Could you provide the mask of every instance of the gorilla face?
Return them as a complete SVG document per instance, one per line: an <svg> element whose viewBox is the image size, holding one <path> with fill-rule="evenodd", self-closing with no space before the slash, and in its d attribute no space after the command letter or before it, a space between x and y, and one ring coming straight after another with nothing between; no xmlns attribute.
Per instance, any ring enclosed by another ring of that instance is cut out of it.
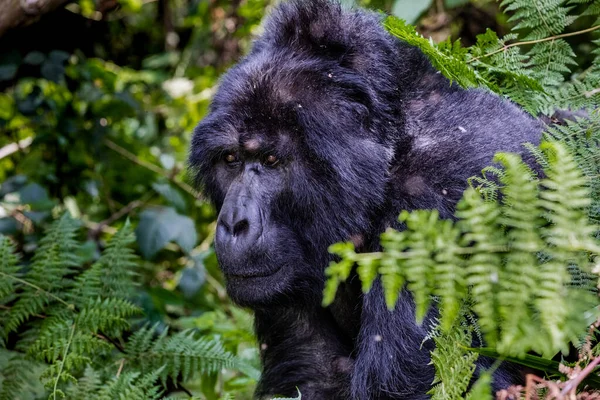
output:
<svg viewBox="0 0 600 400"><path fill-rule="evenodd" d="M202 185L219 212L215 242L215 249L220 266L226 278L228 292L234 301L245 306L259 307L308 295L318 299L322 291L323 271L329 259L327 248L330 244L370 231L374 215L383 202L388 168L392 153L384 138L377 137L369 113L369 85L351 70L316 57L312 64L304 58L300 69L292 55L256 51L224 76L209 113L194 131L190 161Z"/></svg>

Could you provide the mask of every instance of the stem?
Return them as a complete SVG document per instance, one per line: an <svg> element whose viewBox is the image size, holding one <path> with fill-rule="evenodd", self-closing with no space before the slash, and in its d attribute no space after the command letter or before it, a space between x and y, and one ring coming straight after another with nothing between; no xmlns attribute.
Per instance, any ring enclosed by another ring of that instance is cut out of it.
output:
<svg viewBox="0 0 600 400"><path fill-rule="evenodd" d="M14 280L18 282L31 287L46 294L49 297L61 303L71 310L75 309L74 305L69 303L65 301L59 297L45 290L38 286L27 281L5 273L0 271L0 275Z"/></svg>
<svg viewBox="0 0 600 400"><path fill-rule="evenodd" d="M58 373L55 379L55 381L52 395L54 400L58 399L57 398L57 388L60 378L61 375L64 368L65 361L69 351L69 349L73 339L76 325L75 323L72 324L70 336L62 359L60 363Z"/></svg>
<svg viewBox="0 0 600 400"><path fill-rule="evenodd" d="M178 186L183 190L197 199L201 199L200 194L193 188L189 185L174 178L171 173L153 164L140 159L134 154L110 140L104 139L104 144L111 149L138 165L143 167L164 177Z"/></svg>
<svg viewBox="0 0 600 400"><path fill-rule="evenodd" d="M600 25L574 32L557 35L541 39L528 41L519 42L503 46L502 48L472 59L467 61L467 63L471 63L478 60L507 50L507 49L512 47L526 45L539 43L548 41L552 41L558 39L582 34L594 31L600 29Z"/></svg>
<svg viewBox="0 0 600 400"><path fill-rule="evenodd" d="M111 225L114 222L118 220L125 215L129 214L133 210L142 206L150 199L155 195L151 190L150 192L148 192L139 199L131 202L117 211L113 213L110 217L98 223L90 232L90 236L97 236L103 231L104 227Z"/></svg>
<svg viewBox="0 0 600 400"><path fill-rule="evenodd" d="M600 357L597 357L589 364L573 379L568 382L561 392L561 395L566 396L570 392L576 389L579 385L595 368L600 362Z"/></svg>

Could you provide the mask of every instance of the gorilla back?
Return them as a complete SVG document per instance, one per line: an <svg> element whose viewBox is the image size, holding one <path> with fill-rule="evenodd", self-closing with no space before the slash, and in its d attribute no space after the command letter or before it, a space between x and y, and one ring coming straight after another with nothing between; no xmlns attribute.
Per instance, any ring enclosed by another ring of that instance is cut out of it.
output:
<svg viewBox="0 0 600 400"><path fill-rule="evenodd" d="M477 175L497 151L523 152L522 142L539 142L542 124L505 99L484 90L459 88L434 70L421 51L394 38L381 27L381 16L362 10L345 10L337 3L324 0L293 0L280 4L267 19L264 33L256 40L250 54L224 75L207 116L194 131L189 161L199 180L219 212L215 248L232 300L256 312L256 332L261 344L263 372L256 395L259 399L277 395L295 396L297 386L305 399L424 399L434 377L429 358L432 343L423 342L428 327L416 325L411 296L403 291L395 311L387 311L379 283L364 297L355 279L340 289L333 305L325 310L320 305L326 267L331 258L326 247L338 241L351 240L363 251L377 251L379 235L389 226L401 229L396 218L401 210L437 208L443 217L450 218L470 176ZM511 383L511 376L501 371L494 376L497 388Z"/></svg>

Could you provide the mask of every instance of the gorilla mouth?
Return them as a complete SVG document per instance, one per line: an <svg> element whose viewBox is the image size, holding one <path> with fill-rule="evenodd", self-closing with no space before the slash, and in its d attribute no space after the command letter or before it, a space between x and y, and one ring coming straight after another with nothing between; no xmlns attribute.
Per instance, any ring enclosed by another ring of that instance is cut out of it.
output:
<svg viewBox="0 0 600 400"><path fill-rule="evenodd" d="M226 272L224 268L222 267L224 271L224 275L229 279L233 279L237 280L257 278L264 278L272 276L279 272L282 268L282 265L270 270L246 271Z"/></svg>

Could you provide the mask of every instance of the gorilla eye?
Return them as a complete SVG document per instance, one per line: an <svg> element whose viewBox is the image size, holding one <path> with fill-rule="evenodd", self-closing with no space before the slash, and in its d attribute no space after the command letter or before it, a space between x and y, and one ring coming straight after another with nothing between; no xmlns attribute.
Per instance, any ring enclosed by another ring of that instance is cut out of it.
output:
<svg viewBox="0 0 600 400"><path fill-rule="evenodd" d="M275 155L268 155L265 160L264 163L264 165L271 167L272 167L278 164L279 160Z"/></svg>
<svg viewBox="0 0 600 400"><path fill-rule="evenodd" d="M233 153L229 153L225 155L224 159L226 163L231 164L237 161L237 156Z"/></svg>

